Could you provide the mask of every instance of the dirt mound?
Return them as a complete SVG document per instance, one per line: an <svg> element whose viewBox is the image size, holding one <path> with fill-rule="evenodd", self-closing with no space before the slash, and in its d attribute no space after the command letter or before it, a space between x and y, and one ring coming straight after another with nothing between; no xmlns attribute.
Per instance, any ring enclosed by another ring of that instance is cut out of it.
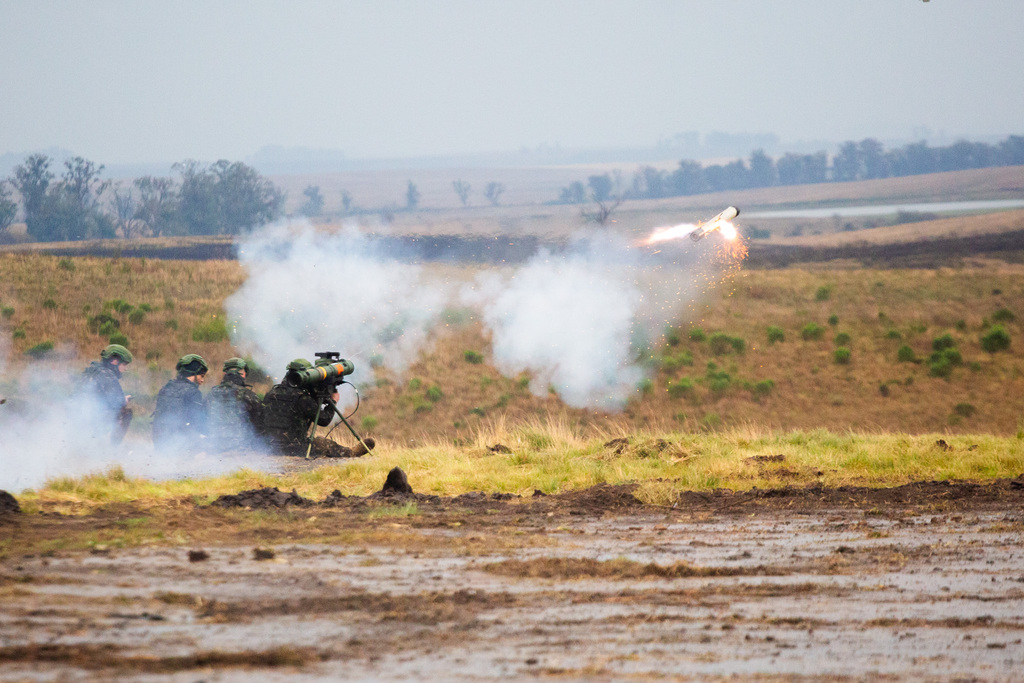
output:
<svg viewBox="0 0 1024 683"><path fill-rule="evenodd" d="M3 490L0 490L0 518L4 517L4 516L17 514L21 512L20 506L14 496Z"/></svg>
<svg viewBox="0 0 1024 683"><path fill-rule="evenodd" d="M302 507L314 505L314 501L299 496L294 489L289 493L280 491L277 487L272 488L264 487L264 488L248 490L232 495L222 495L210 504L217 507L233 508L238 507L250 509L283 508L290 506L297 506Z"/></svg>
<svg viewBox="0 0 1024 683"><path fill-rule="evenodd" d="M600 484L586 489L558 494L547 498L576 511L585 511L592 512L608 510L623 510L642 507L643 503L633 495L636 485L618 485Z"/></svg>

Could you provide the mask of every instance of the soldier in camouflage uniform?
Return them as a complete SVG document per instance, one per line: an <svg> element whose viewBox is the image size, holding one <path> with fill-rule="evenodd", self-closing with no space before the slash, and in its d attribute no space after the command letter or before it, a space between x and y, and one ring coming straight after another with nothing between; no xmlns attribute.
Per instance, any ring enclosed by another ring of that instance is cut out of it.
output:
<svg viewBox="0 0 1024 683"><path fill-rule="evenodd" d="M158 393L153 419L153 441L158 450L179 450L192 452L202 450L200 440L207 432L207 417L206 406L199 387L205 380L208 367L204 359L196 354L188 354L180 359L176 365L177 378L168 382Z"/></svg>
<svg viewBox="0 0 1024 683"><path fill-rule="evenodd" d="M318 426L327 426L333 421L334 409L329 401L337 402L339 397L336 389L329 399L319 401L313 391L305 387L296 387L286 383L280 383L271 388L264 398L263 434L273 453L295 456L305 456L309 447L309 457L327 457L346 458L364 456L368 451L360 443L352 450L327 438L314 437L310 445L308 434L315 419ZM308 360L299 358L288 364L287 370L303 370L312 367ZM366 446L373 448L373 439L365 439Z"/></svg>
<svg viewBox="0 0 1024 683"><path fill-rule="evenodd" d="M134 357L123 345L110 344L101 351L99 362L92 362L83 372L77 388L79 394L95 400L98 405L98 423L93 425L97 433L105 436L109 433L111 443L116 445L122 441L133 417L133 412L120 384L121 368L131 363Z"/></svg>
<svg viewBox="0 0 1024 683"><path fill-rule="evenodd" d="M224 374L221 383L212 389L207 396L208 425L212 451L219 452L234 450L254 450L257 446L257 435L262 423L263 406L259 398L245 382L248 367L244 359L235 357L227 360L223 366Z"/></svg>

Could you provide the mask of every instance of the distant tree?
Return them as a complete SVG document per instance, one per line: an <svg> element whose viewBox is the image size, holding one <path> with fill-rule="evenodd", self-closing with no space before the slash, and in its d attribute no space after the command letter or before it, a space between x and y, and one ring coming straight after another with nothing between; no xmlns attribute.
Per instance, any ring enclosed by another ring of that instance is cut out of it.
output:
<svg viewBox="0 0 1024 683"><path fill-rule="evenodd" d="M887 178L890 174L889 166L882 143L876 139L870 138L866 138L859 143L859 156L864 178L870 179Z"/></svg>
<svg viewBox="0 0 1024 683"><path fill-rule="evenodd" d="M819 183L827 181L828 158L824 151L811 155L803 155L788 153L779 159L776 163L780 185L790 185Z"/></svg>
<svg viewBox="0 0 1024 683"><path fill-rule="evenodd" d="M310 185L303 190L303 194L307 199L300 208L300 213L305 216L310 217L314 217L318 216L322 213L325 201L319 187L314 185Z"/></svg>
<svg viewBox="0 0 1024 683"><path fill-rule="evenodd" d="M341 193L342 211L345 216L351 213L353 208L353 199L350 193L346 190L342 190Z"/></svg>
<svg viewBox="0 0 1024 683"><path fill-rule="evenodd" d="M623 200L620 196L603 200L595 200L596 208L587 212L585 208L580 214L586 222L594 222L603 226L611 221L611 217L615 210L620 206Z"/></svg>
<svg viewBox="0 0 1024 683"><path fill-rule="evenodd" d="M484 195L493 206L498 206L500 201L501 195L505 192L505 187L501 182L491 181L486 187Z"/></svg>
<svg viewBox="0 0 1024 683"><path fill-rule="evenodd" d="M182 177L179 191L178 214L186 233L200 235L237 234L246 229L267 223L279 216L285 197L279 189L252 168L240 162L217 161L206 169L192 159L173 165Z"/></svg>
<svg viewBox="0 0 1024 683"><path fill-rule="evenodd" d="M559 198L559 203L568 204L583 204L586 200L586 189L582 182L576 181L562 188Z"/></svg>
<svg viewBox="0 0 1024 683"><path fill-rule="evenodd" d="M725 165L723 169L723 174L725 185L722 189L730 190L750 188L750 178L749 171L742 159L738 159Z"/></svg>
<svg viewBox="0 0 1024 683"><path fill-rule="evenodd" d="M420 192L415 184L410 179L407 184L406 199L406 208L409 210L414 210L418 207L421 196Z"/></svg>
<svg viewBox="0 0 1024 683"><path fill-rule="evenodd" d="M632 181L631 196L639 198L661 198L670 195L670 187L665 172L650 166L642 166L634 175Z"/></svg>
<svg viewBox="0 0 1024 683"><path fill-rule="evenodd" d="M454 190L463 206L467 206L469 197L471 190L471 186L468 182L458 179L452 182Z"/></svg>
<svg viewBox="0 0 1024 683"><path fill-rule="evenodd" d="M752 152L749 162L749 185L752 187L770 187L778 184L778 174L774 161L765 153L763 149L759 149Z"/></svg>
<svg viewBox="0 0 1024 683"><path fill-rule="evenodd" d="M140 236L145 223L138 215L139 205L133 194L131 186L125 188L119 185L114 187L111 202L114 212L114 229L120 232L123 238L129 239Z"/></svg>
<svg viewBox="0 0 1024 683"><path fill-rule="evenodd" d="M591 191L591 198L596 202L603 202L609 200L612 194L613 188L613 181L608 173L601 175L593 175L588 177L588 185Z"/></svg>
<svg viewBox="0 0 1024 683"><path fill-rule="evenodd" d="M1018 136L1014 135L999 143L997 150L996 163L1003 166L1018 165L1024 165L1024 136Z"/></svg>
<svg viewBox="0 0 1024 683"><path fill-rule="evenodd" d="M0 180L0 238L4 237L15 220L17 213L17 205L10 197L10 191L8 188L8 181L4 180Z"/></svg>
<svg viewBox="0 0 1024 683"><path fill-rule="evenodd" d="M841 145L839 152L833 159L832 163L833 175L833 180L837 182L853 181L861 178L861 163L859 146L854 141L847 141Z"/></svg>
<svg viewBox="0 0 1024 683"><path fill-rule="evenodd" d="M668 178L669 185L674 196L685 196L702 193L706 190L707 184L703 168L700 163L689 160L681 160L677 168Z"/></svg>
<svg viewBox="0 0 1024 683"><path fill-rule="evenodd" d="M179 197L176 184L171 178L148 176L135 179L133 184L140 194L135 216L144 223L150 235L157 237L162 236L180 234L185 230L178 211Z"/></svg>
<svg viewBox="0 0 1024 683"><path fill-rule="evenodd" d="M36 239L40 239L44 229L42 222L49 186L54 177L53 173L49 169L51 161L45 154L34 154L27 157L23 163L14 169L14 175L13 184L21 196L27 230L28 234Z"/></svg>

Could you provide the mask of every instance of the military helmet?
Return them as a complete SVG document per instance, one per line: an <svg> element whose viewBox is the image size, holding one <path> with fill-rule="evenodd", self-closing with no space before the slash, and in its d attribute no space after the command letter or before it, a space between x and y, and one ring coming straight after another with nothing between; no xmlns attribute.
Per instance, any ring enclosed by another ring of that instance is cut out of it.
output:
<svg viewBox="0 0 1024 683"><path fill-rule="evenodd" d="M110 344L102 350L100 355L103 360L108 360L114 358L118 359L122 364L129 364L133 361L133 357L130 351L125 346L118 344Z"/></svg>
<svg viewBox="0 0 1024 683"><path fill-rule="evenodd" d="M238 371L242 371L247 370L247 364L244 358L234 357L225 361L222 368L223 372Z"/></svg>
<svg viewBox="0 0 1024 683"><path fill-rule="evenodd" d="M296 358L287 365L287 370L292 370L299 371L311 368L312 364L308 360L301 358Z"/></svg>
<svg viewBox="0 0 1024 683"><path fill-rule="evenodd" d="M197 354L188 354L179 359L176 365L176 369L180 375L189 376L202 374L206 374L208 370L208 366L205 360Z"/></svg>

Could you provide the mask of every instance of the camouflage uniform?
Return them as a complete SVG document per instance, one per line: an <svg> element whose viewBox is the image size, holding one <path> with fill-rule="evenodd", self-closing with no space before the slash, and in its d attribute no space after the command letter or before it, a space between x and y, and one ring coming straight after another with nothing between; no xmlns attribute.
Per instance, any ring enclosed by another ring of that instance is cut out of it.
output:
<svg viewBox="0 0 1024 683"><path fill-rule="evenodd" d="M262 425L263 404L238 372L226 371L220 384L210 391L207 398L207 404L210 435L212 442L212 450L218 451L239 450L252 450L256 445L256 436Z"/></svg>
<svg viewBox="0 0 1024 683"><path fill-rule="evenodd" d="M101 361L93 362L84 370L77 387L78 394L96 399L100 411L97 416L101 421L92 425L97 433L105 435L109 432L112 443L116 444L122 441L133 417L133 411L127 404L126 397L120 384L121 372L119 367L110 362L114 358L120 358L123 363L126 356L130 363L131 355L123 347L111 345L104 349ZM114 354L110 353L110 349L115 349Z"/></svg>
<svg viewBox="0 0 1024 683"><path fill-rule="evenodd" d="M318 401L307 389L282 383L271 388L264 398L263 433L273 452L285 455L305 456L307 447L307 436L315 418L319 426L328 426L334 417L334 410L327 401L319 404L320 414L317 420ZM321 437L315 437L310 452L310 457L351 457L351 451L337 443Z"/></svg>
<svg viewBox="0 0 1024 683"><path fill-rule="evenodd" d="M153 441L158 450L178 450L193 451L200 450L198 446L199 439L207 433L207 417L206 406L198 384L187 378L201 374L205 376L207 369L205 361L195 354L188 354L177 363L178 377L168 382L158 393L153 418Z"/></svg>

